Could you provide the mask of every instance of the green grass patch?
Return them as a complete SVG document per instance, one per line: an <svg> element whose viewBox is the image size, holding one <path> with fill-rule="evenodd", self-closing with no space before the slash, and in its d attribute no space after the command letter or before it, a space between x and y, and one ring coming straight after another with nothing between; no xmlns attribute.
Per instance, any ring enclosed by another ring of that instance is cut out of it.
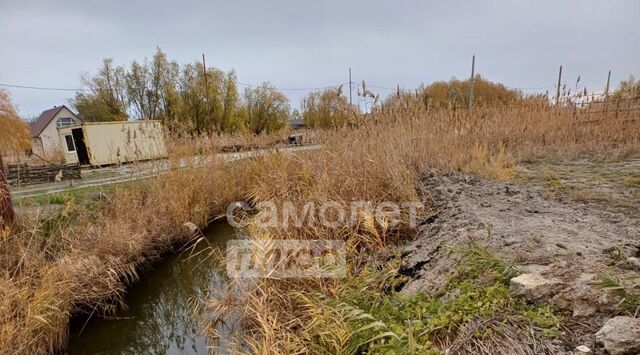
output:
<svg viewBox="0 0 640 355"><path fill-rule="evenodd" d="M455 341L461 352L472 351L477 344L491 345L487 348L498 349L511 341L531 343L532 337L538 339L561 336L560 326L561 318L550 305L531 305L512 295L508 287L508 279L521 273L515 266L493 255L485 249L473 245L466 249L459 251L462 257L459 276L451 281L441 295L435 297L422 292L409 295L393 291L399 280L392 270L373 271L367 270L361 274L341 281L339 292L332 296L320 294L298 296L310 320L303 332L313 351L319 353L440 354Z"/></svg>
<svg viewBox="0 0 640 355"><path fill-rule="evenodd" d="M624 313L631 316L637 316L640 312L640 293L636 290L634 290L629 287L625 286L621 280L617 278L609 276L605 276L600 281L598 285L602 288L610 292L618 301L618 308Z"/></svg>
<svg viewBox="0 0 640 355"><path fill-rule="evenodd" d="M473 279L478 280L484 278L491 282L496 281L508 286L509 280L523 273L516 265L495 255L485 248L472 241L466 248L457 250L453 248L452 252L457 253L461 256L460 273L459 278L463 280ZM492 232L489 230L489 237Z"/></svg>
<svg viewBox="0 0 640 355"><path fill-rule="evenodd" d="M63 205L68 203L77 201L84 193L79 190L70 190L68 191L55 193L36 196L23 199L19 200L19 204L26 205L44 205L48 204Z"/></svg>
<svg viewBox="0 0 640 355"><path fill-rule="evenodd" d="M574 187L570 185L562 182L559 180L548 180L546 184L545 185L546 188L553 191L561 191L559 192L571 190Z"/></svg>
<svg viewBox="0 0 640 355"><path fill-rule="evenodd" d="M59 205L64 205L68 203L81 204L91 198L95 198L97 201L100 193L106 196L113 194L117 189L126 188L140 182L133 181L106 185L87 187L71 187L64 191L47 194L16 200L17 205L32 206L52 204Z"/></svg>

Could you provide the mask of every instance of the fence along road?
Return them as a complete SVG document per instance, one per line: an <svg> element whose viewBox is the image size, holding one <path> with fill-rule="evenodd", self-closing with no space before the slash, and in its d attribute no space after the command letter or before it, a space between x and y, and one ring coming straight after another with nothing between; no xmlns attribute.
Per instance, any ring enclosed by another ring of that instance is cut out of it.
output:
<svg viewBox="0 0 640 355"><path fill-rule="evenodd" d="M103 178L99 178L75 181L73 186L68 185L69 181L64 181L51 185L31 187L30 188L17 190L12 192L12 199L17 200L34 197L92 187L109 185L145 179L165 174L176 167L170 159L127 165L131 171L117 176ZM205 156L195 156L187 158L182 158L176 161L178 169L192 169L204 167L216 161L230 162L253 157L262 156L275 153L291 153L301 151L306 151L319 149L321 145L306 145L290 147L263 149L231 153L222 153Z"/></svg>

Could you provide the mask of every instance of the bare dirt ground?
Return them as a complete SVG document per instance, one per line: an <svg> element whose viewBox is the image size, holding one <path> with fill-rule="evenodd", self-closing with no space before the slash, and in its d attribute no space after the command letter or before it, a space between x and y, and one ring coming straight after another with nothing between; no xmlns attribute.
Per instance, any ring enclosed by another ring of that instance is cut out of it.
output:
<svg viewBox="0 0 640 355"><path fill-rule="evenodd" d="M494 182L475 177L452 174L430 174L423 179L428 201L433 209L431 216L425 220L418 238L406 246L403 253L403 272L412 276L412 280L402 289L407 292L422 290L433 292L440 290L456 273L457 257L450 248L463 248L473 241L488 248L498 256L515 263L526 273L537 273L546 278L560 280L563 286L542 301L550 303L567 313L572 322L582 325L567 348L593 343L593 335L606 319L619 312L619 300L600 284L607 275L619 281L632 292L638 292L638 266L628 262L628 258L640 255L640 158L609 163L586 161L530 164L519 167L518 176L510 183Z"/></svg>
<svg viewBox="0 0 640 355"><path fill-rule="evenodd" d="M514 181L521 184L536 186L547 197L558 200L581 202L602 209L615 212L621 212L629 216L640 216L640 156L617 161L606 162L583 159L574 161L556 162L542 162L522 164L518 167L518 171Z"/></svg>

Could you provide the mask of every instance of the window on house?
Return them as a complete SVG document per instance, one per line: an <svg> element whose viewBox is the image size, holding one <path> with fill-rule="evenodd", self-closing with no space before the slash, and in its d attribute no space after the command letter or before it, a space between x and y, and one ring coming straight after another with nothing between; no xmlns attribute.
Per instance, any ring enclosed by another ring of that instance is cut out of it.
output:
<svg viewBox="0 0 640 355"><path fill-rule="evenodd" d="M68 117L60 117L56 122L56 126L58 127L62 127L71 125L75 124L75 122L72 118Z"/></svg>
<svg viewBox="0 0 640 355"><path fill-rule="evenodd" d="M67 150L68 153L72 153L76 151L74 141L72 135L66 135L64 136Z"/></svg>

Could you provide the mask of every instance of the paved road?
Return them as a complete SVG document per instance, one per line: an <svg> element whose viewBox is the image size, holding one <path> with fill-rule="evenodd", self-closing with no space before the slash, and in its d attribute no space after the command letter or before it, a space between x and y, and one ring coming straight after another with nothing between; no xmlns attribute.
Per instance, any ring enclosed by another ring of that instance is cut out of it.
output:
<svg viewBox="0 0 640 355"><path fill-rule="evenodd" d="M176 167L170 159L125 165L118 167L109 167L82 171L83 179L78 181L74 181L72 186L69 181L65 181L36 185L25 187L12 187L12 198L16 200L84 188L114 184L144 179L164 174L171 169ZM177 163L178 169L191 169L205 166L216 161L233 161L280 152L286 153L318 149L320 145L308 145L304 146L293 146L281 148L265 149L233 153L223 153L206 156L197 156L186 158L181 158Z"/></svg>

